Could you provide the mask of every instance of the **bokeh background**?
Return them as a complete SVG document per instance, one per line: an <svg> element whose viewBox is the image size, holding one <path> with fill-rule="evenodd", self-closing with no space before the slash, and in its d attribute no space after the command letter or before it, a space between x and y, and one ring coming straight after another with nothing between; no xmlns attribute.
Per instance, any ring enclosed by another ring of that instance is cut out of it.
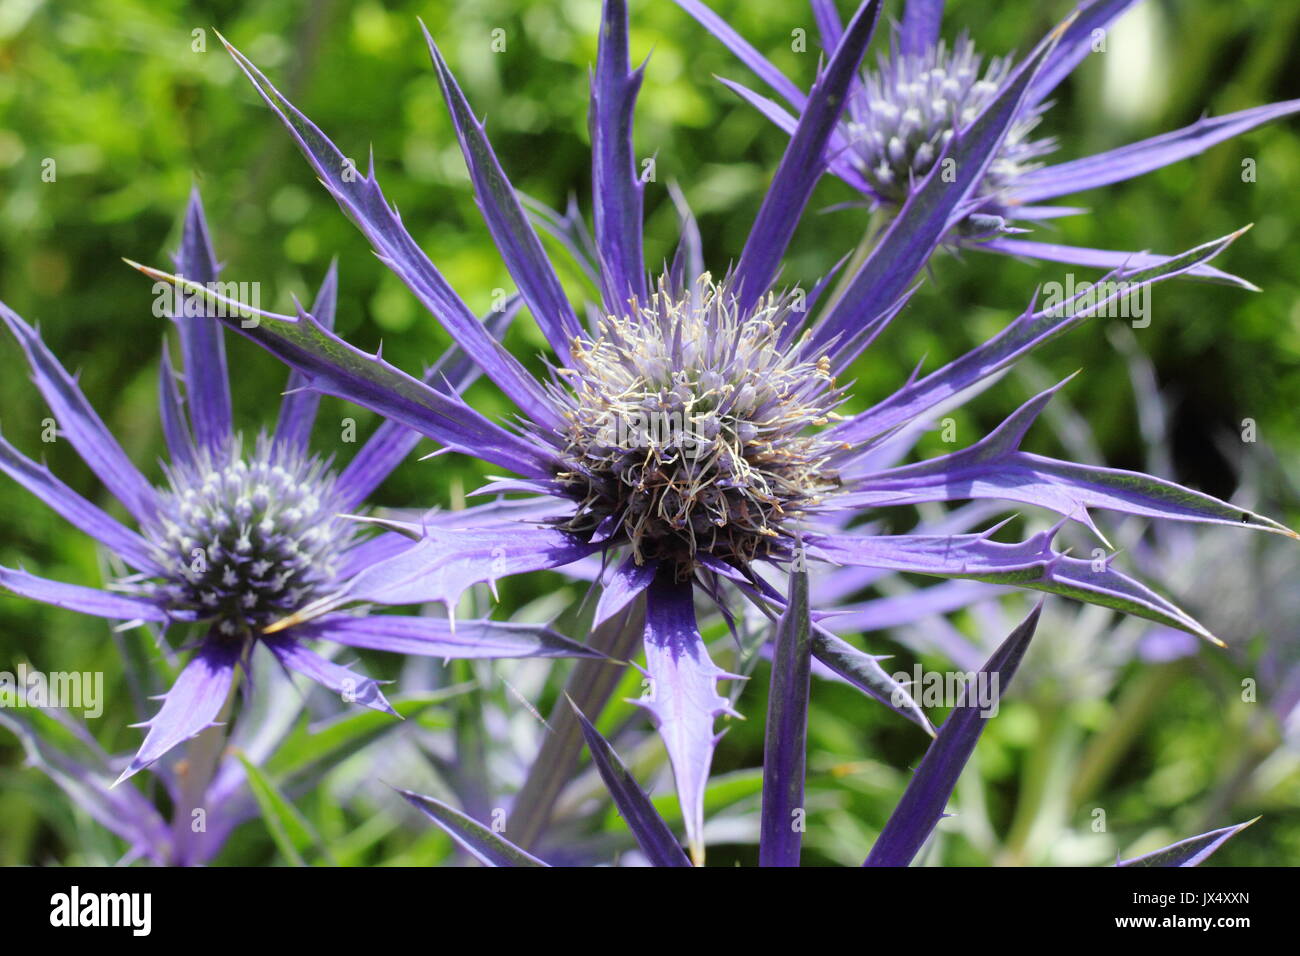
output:
<svg viewBox="0 0 1300 956"><path fill-rule="evenodd" d="M185 3L168 0L0 0L0 298L40 328L137 463L161 480L155 389L165 322L152 316L151 287L121 257L166 266L190 185L200 186L226 279L261 282L263 306L287 311L293 294L308 299L334 256L341 277L338 331L414 371L449 341L340 214L222 48L212 28L221 29L360 164L372 146L380 179L413 234L472 307L483 312L510 281L481 223L416 23L422 16L460 79L517 188L554 206L575 194L588 207L587 72L596 55L598 0L427 2L352 0ZM1252 610L1300 588L1295 576L1246 577L1236 595L1247 607L1227 653L1205 649L1170 664L1131 659L1092 695L1046 681L1007 703L982 744L976 770L992 839L958 834L947 841L946 862L1093 862L1092 810L1103 807L1120 846L1155 846L1198 828L1266 815L1216 858L1234 865L1300 862L1300 772L1277 727L1239 693L1263 646L1296 647L1297 621ZM1172 253L1254 222L1217 264L1262 286L1260 294L1186 281L1156 287L1151 326L1134 333L1171 405L1169 453L1178 479L1227 498L1245 470L1258 475L1273 515L1295 526L1300 512L1292 483L1300 457L1300 269L1300 124L1284 122L1250 133L1172 168L1079 197L1093 212L1047 226L1061 242ZM1062 87L1043 127L1069 159L1187 124L1199 117L1300 96L1300 6L1270 0L1147 2L1112 30L1106 54L1092 57ZM678 183L699 218L711 265L719 273L738 252L786 138L718 84L715 74L751 83L752 76L669 0L632 2L633 59L651 55L637 114L637 155L656 158L656 181L647 187L649 261L670 255L676 232L667 184ZM811 727L809 860L824 863L860 858L925 746L921 735L851 691L819 685ZM1036 282L1061 279L1065 268L974 253L936 258L930 282L854 370L860 406L894 389L923 356L931 369L997 330L1028 302ZM1038 353L1041 374L1056 379L1082 368L1066 392L1110 465L1139 468L1145 458L1126 364L1097 320ZM91 825L38 772L23 769L17 741L0 732L0 863L93 861ZM0 595L0 668L104 670L110 690L123 685L122 665L103 623ZM7 480L0 483L0 563L83 584L100 580L102 562L91 543ZM119 513L66 442L40 443L43 409L12 339L0 339L0 423L7 437L94 501ZM1024 51L1072 7L1065 0L952 1L944 34L968 30L984 53ZM816 45L794 53L792 30L816 31L797 0L714 0L714 7L806 88L816 69ZM785 275L810 282L858 243L866 218L859 209L826 210L854 196L828 177L795 239ZM405 464L378 495L391 506L454 506L483 473L478 463L450 458ZM272 422L284 369L248 342L229 341L237 420L249 433ZM716 761L740 799L755 799L766 671L760 667ZM999 422L1034 385L1013 375L955 416L961 444ZM376 423L369 413L326 399L316 447L352 454L338 439L342 418L355 417L364 436ZM122 694L113 696L93 732L119 751L138 745ZM275 849L253 823L240 832L221 862L274 863ZM570 587L555 576L504 583L505 610ZM1059 782L1091 740L1094 780L1062 797ZM518 355L537 354L542 338L521 321L508 340ZM1059 454L1062 446L1045 423L1030 433L1029 450ZM889 634L868 634L861 646L914 660ZM475 387L469 400L490 415L507 411L489 386ZM717 862L754 858L740 840L712 851ZM1046 812L1062 836L1034 840L1029 833ZM1245 562L1228 546L1217 559L1225 575ZM363 861L401 856L398 835ZM1063 625L1036 642L1069 645L1072 628ZM352 809L328 827L356 827L364 810ZM397 664L376 657L369 672L393 677ZM1244 419L1254 421L1258 442L1240 440ZM1255 182L1242 182L1242 160L1255 160ZM505 51L491 51L493 30L504 30ZM45 160L55 160L56 181L42 180Z"/></svg>

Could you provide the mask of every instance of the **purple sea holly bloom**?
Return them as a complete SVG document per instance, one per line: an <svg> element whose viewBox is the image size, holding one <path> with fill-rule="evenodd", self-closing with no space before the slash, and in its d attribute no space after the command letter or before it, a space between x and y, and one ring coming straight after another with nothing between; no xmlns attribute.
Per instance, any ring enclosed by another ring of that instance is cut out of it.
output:
<svg viewBox="0 0 1300 956"><path fill-rule="evenodd" d="M1043 160L1056 150L1056 140L1038 134L1053 91L1093 51L1098 39L1136 0L1084 0L1021 98L997 146L970 179L965 199L949 221L945 244L1016 256L1103 269L1154 264L1163 257L1140 253L1076 247L1021 238L1033 223L1086 211L1051 204L1063 197L1120 182L1172 164L1268 122L1300 111L1300 100L1285 101L1200 120L1190 126L1089 157L1046 165ZM940 37L944 0L906 0L902 22L895 27L889 47L852 82L844 112L821 163L807 167L812 179L827 170L863 195L865 204L887 221L903 211L931 177L947 175L965 179L954 143L968 134L974 121L1015 79L1019 68L1012 55L985 60L965 33L950 44ZM730 79L721 81L787 133L793 133L809 97L702 0L675 0L758 76L785 104L778 103ZM843 30L834 0L810 0L822 44L829 56L842 40ZM1254 289L1250 283L1202 262L1186 274ZM863 241L868 244L878 237L874 227Z"/></svg>
<svg viewBox="0 0 1300 956"><path fill-rule="evenodd" d="M341 589L412 544L398 533L366 538L364 524L348 518L416 445L420 435L388 421L339 473L306 447L320 398L291 373L275 430L248 448L233 427L223 328L196 297L182 297L177 315L189 409L188 422L166 348L160 368L160 415L171 462L163 464L167 485L155 488L131 461L35 329L1 303L0 316L26 355L34 380L66 438L139 525L134 531L85 499L0 436L0 469L99 543L130 570L102 589L48 580L19 569L0 567L0 587L22 597L113 620L155 626L192 625L198 633L193 655L149 721L146 739L119 779L145 769L182 742L227 721L238 670L259 642L285 670L297 672L363 706L393 713L376 682L311 650L305 639L324 639L356 647L445 657L591 656L595 653L547 628L489 621L452 622L436 617L328 615L297 627L270 630L271 624ZM179 272L206 286L216 286L218 269L196 190L189 204L176 263ZM477 367L453 353L430 372L428 378L448 389L464 386L478 376ZM332 325L337 276L331 267L312 308L323 328ZM446 516L429 516L430 533ZM499 327L511 317L506 312L494 320Z"/></svg>
<svg viewBox="0 0 1300 956"><path fill-rule="evenodd" d="M1139 473L1081 466L1019 451L1025 432L1056 389L1046 390L972 448L921 464L879 468L876 453L898 430L977 388L1034 348L1076 326L1121 295L1204 266L1240 233L1207 243L1175 257L1129 265L1111 273L1126 291L1025 312L988 342L925 377L916 376L866 412L845 417L837 411L846 394L835 378L904 307L914 280L962 207L978 172L990 163L1064 31L1058 30L1026 59L950 148L963 171L954 183L931 175L905 205L886 235L850 276L849 289L812 317L822 283L809 295L774 287L780 264L814 184L806 172L826 151L878 16L879 0L860 6L815 85L735 267L719 280L705 272L694 224L685 213L679 252L663 277L648 278L642 254L643 185L635 171L631 116L643 72L629 68L626 6L608 0L592 87L594 237L576 214L543 216L595 270L603 299L589 325L580 321L482 129L431 37L429 47L486 222L523 298L556 355L553 375L539 382L489 335L403 227L371 170L360 176L342 151L235 48L226 46L301 149L321 182L391 268L519 410L519 421L500 423L340 339L306 309L293 317L260 312L257 324L222 320L293 366L308 387L356 401L441 443L514 473L486 488L564 502L563 512L542 520L460 530L412 526L418 543L272 625L306 627L351 603L454 603L472 584L601 557L607 566L593 628L643 607L647 695L642 699L669 751L693 857L703 857L703 795L715 744L714 719L734 711L717 684L731 676L709 658L696 615L696 596L726 611L732 598L753 601L775 620L787 596L762 578L761 568L786 569L810 561L1012 585L1057 593L1156 620L1212 640L1204 628L1165 598L1112 566L1068 556L1053 548L1054 529L1013 544L995 540L996 527L982 532L884 535L849 527L846 518L888 505L976 498L1037 505L1089 526L1091 507L1183 521L1238 525L1291 535L1281 524ZM834 669L846 645L813 621L810 653ZM194 283L140 266L145 273L203 293ZM236 305L209 291L208 302Z"/></svg>

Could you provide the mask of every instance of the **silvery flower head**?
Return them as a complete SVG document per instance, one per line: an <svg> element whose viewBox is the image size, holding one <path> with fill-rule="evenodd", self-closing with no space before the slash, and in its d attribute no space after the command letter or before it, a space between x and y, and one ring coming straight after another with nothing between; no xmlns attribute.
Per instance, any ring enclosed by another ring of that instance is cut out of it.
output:
<svg viewBox="0 0 1300 956"><path fill-rule="evenodd" d="M754 602L774 618L801 604L814 656L929 728L904 692L896 703L878 664L823 629L821 613L791 599L808 561L1013 585L1071 596L1214 638L1165 598L1112 566L1059 553L1052 545L1055 528L1015 543L998 541L995 528L961 533L883 534L849 520L881 507L974 498L1040 506L1094 530L1090 508L1293 534L1275 522L1145 474L1079 465L1022 452L1021 439L1060 384L1033 398L984 439L961 451L916 464L896 465L894 445L1037 346L1084 322L1114 299L1027 309L992 339L940 369L902 381L896 392L862 413L843 413L841 374L905 306L912 283L964 204L970 183L925 179L925 216L903 212L826 305L821 282L808 291L776 286L780 264L815 183L805 171L827 151L877 18L879 2L859 7L814 86L733 269L707 273L694 223L683 206L679 250L662 276L647 275L642 248L644 190L632 147L632 111L643 73L629 66L626 8L608 0L591 88L593 234L575 209L536 217L588 267L601 299L585 323L568 300L530 219L442 55L429 37L430 51L487 227L553 353L551 374L537 379L493 339L405 229L378 185L374 167L360 176L341 150L236 49L226 46L301 149L322 184L394 272L518 409L517 419L501 423L342 340L310 314L264 314L253 329L224 320L293 366L313 388L354 400L441 443L513 473L484 491L517 494L516 506L535 509L530 519L462 528L408 526L419 543L285 620L306 625L352 602L453 604L472 584L598 558L605 564L594 627L636 606L644 608L645 706L665 740L694 857L703 855L703 799L719 716L734 709L717 684L730 676L711 660L696 617L696 597L729 613L734 600ZM1017 117L1015 108L1054 48L1046 43L1015 69L949 150L965 168L986 167ZM1203 266L1235 238L1235 233L1164 261L1116 271L1127 293ZM790 577L787 590L768 582L767 573Z"/></svg>
<svg viewBox="0 0 1300 956"><path fill-rule="evenodd" d="M948 41L941 36L944 0L907 0L888 47L851 82L844 112L821 163L808 165L811 177L828 171L862 194L865 203L890 217L924 209L928 181L944 177L962 185L965 199L949 218L947 243L998 253L1105 269L1155 264L1164 258L1144 253L1075 247L1020 238L1034 223L1085 211L1051 204L1065 196L1120 182L1185 159L1264 123L1300 111L1300 99L1270 104L1218 117L1205 117L1190 126L1085 158L1048 164L1057 143L1042 131L1052 92L1090 54L1104 45L1105 32L1136 0L1082 0L1074 14L1018 63L1013 56L984 57L965 32ZM701 0L675 0L757 75L785 104L778 103L732 80L722 81L787 133L793 130L810 97ZM1014 98L1002 101L1008 117L977 163L970 163L956 144L984 132L975 128L976 119L1015 84L1029 61L1037 64ZM828 56L846 36L833 0L812 0L812 13ZM1249 282L1202 263L1186 274L1254 289Z"/></svg>
<svg viewBox="0 0 1300 956"><path fill-rule="evenodd" d="M447 620L430 617L334 615L297 628L283 623L294 612L343 589L373 565L403 551L412 542L397 533L364 539L347 515L360 509L368 496L417 443L419 435L396 423L384 423L341 472L310 452L308 444L320 397L291 374L274 432L247 444L234 429L222 326L201 297L184 296L167 306L179 329L188 402L187 416L166 349L160 367L159 408L169 456L164 487L154 487L136 467L33 327L0 303L0 316L20 345L60 431L138 524L134 531L97 507L0 437L0 469L108 550L127 569L105 589L48 580L19 569L0 568L0 585L21 597L100 617L160 627L192 625L198 636L196 649L152 719L143 745L121 775L126 778L221 720L239 668L259 642L283 665L366 707L392 712L377 683L312 651L305 640L323 638L356 647L449 657L492 657L589 653L546 628L471 620L454 629ZM204 289L216 287L218 269L196 191L186 216L176 268ZM463 386L478 373L470 364L456 359L431 368L428 377L448 388ZM324 327L333 323L336 274L331 267L312 309Z"/></svg>

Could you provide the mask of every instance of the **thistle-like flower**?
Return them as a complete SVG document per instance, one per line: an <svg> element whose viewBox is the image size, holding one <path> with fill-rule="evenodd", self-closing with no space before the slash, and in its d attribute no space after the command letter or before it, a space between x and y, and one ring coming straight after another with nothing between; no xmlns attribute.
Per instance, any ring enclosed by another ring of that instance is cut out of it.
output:
<svg viewBox="0 0 1300 956"><path fill-rule="evenodd" d="M559 476L581 504L568 529L589 534L611 521L620 526L638 564L664 561L689 578L699 553L746 566L787 546L776 529L816 508L840 483L834 467L835 442L823 430L840 397L829 371L829 358L781 347L780 331L790 319L790 299L769 296L743 317L726 283L716 284L705 274L690 291L678 295L663 283L638 315L602 318L590 337L575 338L565 386L554 388L554 397L571 423L562 453L573 461Z"/></svg>
<svg viewBox="0 0 1300 956"><path fill-rule="evenodd" d="M237 50L227 47L310 162L318 178L390 267L519 409L523 425L503 425L336 337L311 315L262 314L256 326L223 319L295 368L310 388L355 400L444 444L516 473L485 488L555 503L545 518L452 530L411 525L418 544L278 623L303 627L351 602L454 602L472 584L601 556L607 565L594 626L642 605L648 693L641 699L667 745L693 856L702 856L703 799L719 715L733 711L717 684L730 676L710 660L695 615L696 594L727 611L733 599L752 601L775 619L788 604L794 655L811 655L875 692L879 686L859 676L862 655L824 630L819 614L767 582L765 570L789 571L793 590L808 561L1010 584L1079 598L1214 638L1171 602L1111 566L1058 553L1050 531L1014 544L994 541L993 532L889 535L847 526L849 518L871 508L973 498L1040 506L1093 528L1089 508L1293 534L1275 522L1145 474L1082 466L1019 451L1021 438L1057 388L1039 394L983 440L962 451L918 464L889 467L881 456L899 430L920 427L942 407L1122 296L1205 264L1237 237L1236 233L1156 264L1115 272L1124 285L1108 297L1029 309L991 340L859 414L838 417L838 376L906 304L906 291L944 235L970 184L929 177L926 216L902 214L847 281L846 290L811 318L821 285L807 295L774 289L778 268L814 185L805 169L824 155L877 19L879 0L861 5L809 96L735 268L719 282L707 278L694 224L685 210L678 254L659 280L648 280L642 253L643 188L633 160L632 111L642 74L629 68L626 6L607 0L591 100L594 237L577 213L539 213L543 224L589 262L602 299L592 324L581 323L479 123L431 37L429 48L487 225L528 306L555 353L555 373L539 382L491 338L403 227L371 170L365 176ZM949 150L972 169L987 167L1053 47L1047 42L1014 71ZM806 708L807 682L773 688L790 728L772 765L793 766L803 738L795 716ZM193 288L186 280L145 268L147 274Z"/></svg>
<svg viewBox="0 0 1300 956"><path fill-rule="evenodd" d="M827 170L861 193L868 207L902 217L909 201L919 210L925 204L916 199L931 178L950 177L964 185L963 201L948 220L947 243L991 252L1105 269L1159 262L1163 258L1149 254L1085 248L1018 238L1032 223L1084 211L1049 204L1065 196L1127 180L1185 159L1260 125L1300 111L1300 100L1291 100L1202 119L1187 127L1085 158L1045 166L1043 159L1056 150L1055 140L1038 132L1052 92L1093 50L1097 40L1136 0L1082 0L1073 18L1049 38L1051 47L1020 97L1005 104L1012 117L978 165L960 160L952 142L973 135L972 123L1016 77L1013 57L983 59L968 36L961 34L950 46L940 37L944 0L908 0L889 47L851 85L844 114L821 162L808 167L813 177ZM676 0L785 102L784 106L730 79L723 82L778 126L791 133L808 101L807 95L701 0ZM833 2L813 0L812 10L825 50L832 53L845 35ZM1249 282L1202 263L1187 274L1254 289Z"/></svg>
<svg viewBox="0 0 1300 956"><path fill-rule="evenodd" d="M958 129L970 123L994 97L1011 71L1012 61L996 57L985 66L969 37L959 36L950 51L943 40L912 55L901 55L895 46L889 57L881 57L876 70L863 71L861 82L848 107L849 118L843 125L850 161L881 202L901 207L915 184L932 170ZM1036 158L1052 150L1051 141L1031 138L1044 107L1037 107L1012 124L978 187L979 194L1003 194L1020 176L1034 167Z"/></svg>
<svg viewBox="0 0 1300 956"><path fill-rule="evenodd" d="M155 599L174 614L213 620L218 635L234 640L260 631L264 626L334 589L343 555L357 543L360 525L341 516L342 497L336 490L336 475L320 460L261 434L252 455L245 457L237 435L229 446L215 450L197 449L191 459L167 468L168 486L158 494L158 511L143 528L162 576L119 580L117 589Z"/></svg>
<svg viewBox="0 0 1300 956"><path fill-rule="evenodd" d="M0 315L25 352L34 379L66 438L138 523L138 533L117 521L0 438L0 469L102 545L130 569L105 590L47 580L18 569L0 567L0 585L20 596L96 616L158 626L194 625L202 631L197 649L148 726L150 731L121 778L132 775L222 719L237 671L260 641L280 663L366 707L393 712L376 682L314 653L303 640L323 638L358 647L445 657L590 656L591 652L547 628L488 621L451 622L431 617L334 615L301 627L271 629L290 614L347 588L353 578L410 546L410 540L394 532L363 539L358 521L347 519L415 445L420 435L398 424L384 423L341 473L306 447L320 398L292 374L274 434L260 436L249 450L233 428L222 326L197 297L183 297L174 317L179 327L189 402L188 423L166 349L160 369L160 414L170 458L165 488L153 487L131 461L33 327L0 303ZM216 284L217 268L197 192L191 198L176 264L179 272L208 287ZM463 387L477 375L476 368L453 355L430 371L429 378ZM337 278L332 267L311 310L320 323L332 325ZM496 514L490 504L456 522ZM511 315L508 311L494 320L499 332ZM431 526L446 519L430 515Z"/></svg>

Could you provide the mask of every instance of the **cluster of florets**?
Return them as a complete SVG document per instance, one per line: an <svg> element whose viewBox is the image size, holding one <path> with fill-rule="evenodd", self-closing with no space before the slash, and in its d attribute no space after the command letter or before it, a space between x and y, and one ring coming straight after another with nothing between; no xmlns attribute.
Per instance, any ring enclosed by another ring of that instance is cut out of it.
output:
<svg viewBox="0 0 1300 956"><path fill-rule="evenodd" d="M187 612L202 620L214 620L220 633L233 637L249 634L327 591L334 581L340 556L353 539L355 523L339 516L334 493L334 475L318 457L306 457L261 435L254 455L244 460L238 439L223 453L198 452L194 463L168 468L169 486L160 493L161 506L153 526L146 529L158 562L167 572L165 577L127 585L151 594L172 610Z"/></svg>
<svg viewBox="0 0 1300 956"><path fill-rule="evenodd" d="M804 342L787 342L783 331L803 306L802 294L769 295L743 316L725 282L716 284L705 274L692 289L672 294L666 282L630 315L602 319L592 337L572 343L572 367L561 371L570 386L562 391L569 425L566 450L570 468L559 476L581 502L573 530L626 535L638 562L659 561L675 564L680 574L689 574L699 553L742 564L761 556L781 556L790 550L789 524L839 486L831 461L834 445L820 429L832 419L840 397L824 355L805 355Z"/></svg>
<svg viewBox="0 0 1300 956"><path fill-rule="evenodd" d="M866 70L847 106L846 128L850 151L846 154L872 189L885 201L899 205L907 199L913 182L929 173L956 131L967 127L995 96L1012 67L1010 58L993 58L981 74L982 60L970 39L962 36L950 52L943 41L919 54L904 54L896 50L880 57L877 70ZM997 194L1055 146L1050 139L1029 139L1040 118L1040 110L1034 110L1013 124L979 187L983 194Z"/></svg>

